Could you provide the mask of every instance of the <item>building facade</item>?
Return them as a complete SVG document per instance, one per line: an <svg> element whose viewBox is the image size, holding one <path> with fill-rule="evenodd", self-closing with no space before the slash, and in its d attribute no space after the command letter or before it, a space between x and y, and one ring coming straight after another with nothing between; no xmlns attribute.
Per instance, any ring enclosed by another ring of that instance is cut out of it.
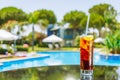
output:
<svg viewBox="0 0 120 80"><path fill-rule="evenodd" d="M81 33L81 31L80 30L76 30L76 34L77 33L75 36L75 33L73 29L68 27L67 28L62 26L50 25L49 25L47 30L47 34L48 36L54 34L62 38L63 40L64 38L64 46L74 46L74 40L77 35L80 35Z"/></svg>

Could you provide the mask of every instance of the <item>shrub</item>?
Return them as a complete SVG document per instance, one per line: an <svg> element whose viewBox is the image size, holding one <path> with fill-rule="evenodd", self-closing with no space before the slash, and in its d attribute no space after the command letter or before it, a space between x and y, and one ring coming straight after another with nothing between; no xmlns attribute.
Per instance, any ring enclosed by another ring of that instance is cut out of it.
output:
<svg viewBox="0 0 120 80"><path fill-rule="evenodd" d="M18 46L16 47L17 51L28 51L28 48L25 48L21 46Z"/></svg>
<svg viewBox="0 0 120 80"><path fill-rule="evenodd" d="M105 41L105 47L110 51L108 52L116 54L119 53L120 55L120 31L118 30L112 33L110 33L106 36Z"/></svg>
<svg viewBox="0 0 120 80"><path fill-rule="evenodd" d="M76 36L75 41L75 46L79 47L80 43L80 36Z"/></svg>
<svg viewBox="0 0 120 80"><path fill-rule="evenodd" d="M38 44L38 47L48 47L48 44L46 43L41 43L43 44Z"/></svg>
<svg viewBox="0 0 120 80"><path fill-rule="evenodd" d="M100 43L94 43L94 47L97 48L103 48L104 46L104 44Z"/></svg>
<svg viewBox="0 0 120 80"><path fill-rule="evenodd" d="M7 49L0 48L0 54L5 54L7 51Z"/></svg>

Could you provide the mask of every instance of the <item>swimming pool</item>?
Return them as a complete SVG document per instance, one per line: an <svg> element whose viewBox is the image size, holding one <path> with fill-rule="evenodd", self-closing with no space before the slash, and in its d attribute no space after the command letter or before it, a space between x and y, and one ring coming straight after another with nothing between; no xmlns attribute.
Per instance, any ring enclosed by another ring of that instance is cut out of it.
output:
<svg viewBox="0 0 120 80"><path fill-rule="evenodd" d="M50 58L45 61L48 65L80 65L80 55L79 51L77 52L75 52L71 51L73 52L69 51L57 51L59 52L56 51L52 52L54 51L50 52L38 52L38 54L49 54L52 56ZM101 53L100 55L99 52L94 52L94 65L101 66L120 66L120 61L116 59L112 60L111 59L107 59L105 55L103 59L102 57L104 56L101 57ZM113 58L115 57L113 56L112 56Z"/></svg>
<svg viewBox="0 0 120 80"><path fill-rule="evenodd" d="M0 66L0 72L11 70L26 68L33 67L47 66L51 66L64 65L80 65L80 55L78 50L78 52L70 51L47 51L45 52L37 52L37 54L47 55L48 56L38 57L31 57L20 59L14 60L4 61L2 66L1 64ZM101 59L100 56L101 55L97 52L94 52L94 65L101 66L120 66L120 62L118 61L114 61L105 59Z"/></svg>

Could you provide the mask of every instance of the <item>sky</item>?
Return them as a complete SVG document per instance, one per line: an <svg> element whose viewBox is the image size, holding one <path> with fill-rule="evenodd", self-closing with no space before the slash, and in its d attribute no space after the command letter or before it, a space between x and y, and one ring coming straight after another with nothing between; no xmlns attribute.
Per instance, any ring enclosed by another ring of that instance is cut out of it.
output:
<svg viewBox="0 0 120 80"><path fill-rule="evenodd" d="M64 18L63 17L66 13L71 11L72 10L77 10L85 12L87 14L88 14L88 10L95 5L102 3L112 4L111 5L118 11L116 12L120 12L120 0L0 0L0 9L2 9L4 7L13 6L18 8L21 9L27 13L32 12L39 9L44 9L53 10L56 16L57 16L57 20L60 21ZM118 17L119 21L120 19L120 14Z"/></svg>

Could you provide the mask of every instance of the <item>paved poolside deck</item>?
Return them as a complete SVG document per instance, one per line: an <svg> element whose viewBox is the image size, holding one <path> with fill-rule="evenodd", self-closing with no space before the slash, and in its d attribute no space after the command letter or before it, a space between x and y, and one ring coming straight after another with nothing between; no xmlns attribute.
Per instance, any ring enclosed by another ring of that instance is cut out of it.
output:
<svg viewBox="0 0 120 80"><path fill-rule="evenodd" d="M11 57L14 55L0 55L0 59Z"/></svg>

